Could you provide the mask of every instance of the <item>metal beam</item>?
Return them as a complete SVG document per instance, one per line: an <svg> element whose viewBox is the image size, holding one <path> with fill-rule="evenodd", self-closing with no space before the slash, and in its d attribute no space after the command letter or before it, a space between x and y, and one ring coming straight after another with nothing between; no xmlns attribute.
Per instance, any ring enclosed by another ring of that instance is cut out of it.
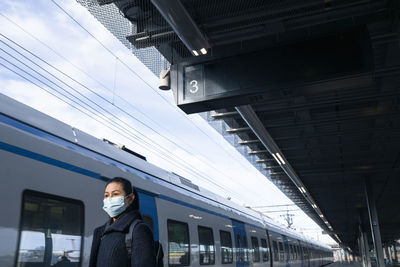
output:
<svg viewBox="0 0 400 267"><path fill-rule="evenodd" d="M202 33L181 2L182 1L170 0L151 0L152 3L157 9L163 17L182 41L191 53L196 56L202 54L206 54L208 49L211 47L208 41ZM206 52L204 53L202 49L205 49Z"/></svg>

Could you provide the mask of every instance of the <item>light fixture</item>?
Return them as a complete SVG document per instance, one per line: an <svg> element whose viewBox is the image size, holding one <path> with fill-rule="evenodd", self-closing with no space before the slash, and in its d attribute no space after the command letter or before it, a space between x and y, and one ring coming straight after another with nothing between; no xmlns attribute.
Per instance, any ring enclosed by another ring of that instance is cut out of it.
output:
<svg viewBox="0 0 400 267"><path fill-rule="evenodd" d="M252 233L256 233L256 230L251 230Z"/></svg>
<svg viewBox="0 0 400 267"><path fill-rule="evenodd" d="M285 162L279 153L276 153L276 155L284 166Z"/></svg>
<svg viewBox="0 0 400 267"><path fill-rule="evenodd" d="M203 48L201 48L200 51L203 55L207 54L207 49Z"/></svg>
<svg viewBox="0 0 400 267"><path fill-rule="evenodd" d="M192 52L195 56L199 56L199 54L196 50L192 50Z"/></svg>
<svg viewBox="0 0 400 267"><path fill-rule="evenodd" d="M318 209L317 208L316 204L312 204L312 206L314 209Z"/></svg>
<svg viewBox="0 0 400 267"><path fill-rule="evenodd" d="M322 218L325 216L323 215L318 215Z"/></svg>
<svg viewBox="0 0 400 267"><path fill-rule="evenodd" d="M279 165L283 165L282 164L279 159L274 155L276 154L272 154L272 155L276 161L277 161Z"/></svg>
<svg viewBox="0 0 400 267"><path fill-rule="evenodd" d="M304 193L302 194L306 193L306 191L304 187L302 186L303 187L299 187L300 192Z"/></svg>

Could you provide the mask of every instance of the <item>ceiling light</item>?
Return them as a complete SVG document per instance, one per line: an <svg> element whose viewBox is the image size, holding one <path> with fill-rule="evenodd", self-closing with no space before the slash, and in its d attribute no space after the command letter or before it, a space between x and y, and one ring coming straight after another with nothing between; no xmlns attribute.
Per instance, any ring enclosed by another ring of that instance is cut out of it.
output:
<svg viewBox="0 0 400 267"><path fill-rule="evenodd" d="M284 166L285 162L279 153L276 153L276 155L282 163Z"/></svg>
<svg viewBox="0 0 400 267"><path fill-rule="evenodd" d="M322 218L325 216L323 215L318 215Z"/></svg>
<svg viewBox="0 0 400 267"><path fill-rule="evenodd" d="M279 159L274 155L276 154L272 154L272 155L274 158L278 163L280 166L282 164Z"/></svg>
<svg viewBox="0 0 400 267"><path fill-rule="evenodd" d="M199 54L196 50L192 50L192 52L195 56L199 56Z"/></svg>
<svg viewBox="0 0 400 267"><path fill-rule="evenodd" d="M200 51L203 55L207 54L207 50L205 48L201 48Z"/></svg>

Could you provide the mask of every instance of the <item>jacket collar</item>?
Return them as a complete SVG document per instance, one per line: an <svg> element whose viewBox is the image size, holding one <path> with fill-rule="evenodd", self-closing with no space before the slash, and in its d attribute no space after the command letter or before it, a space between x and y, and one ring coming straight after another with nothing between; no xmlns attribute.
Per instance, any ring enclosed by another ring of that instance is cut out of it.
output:
<svg viewBox="0 0 400 267"><path fill-rule="evenodd" d="M106 223L104 233L106 233L114 231L123 232L127 232L132 222L136 219L141 219L141 216L138 210L127 210L117 218L117 220L111 224L112 220L112 218L111 217L110 221Z"/></svg>

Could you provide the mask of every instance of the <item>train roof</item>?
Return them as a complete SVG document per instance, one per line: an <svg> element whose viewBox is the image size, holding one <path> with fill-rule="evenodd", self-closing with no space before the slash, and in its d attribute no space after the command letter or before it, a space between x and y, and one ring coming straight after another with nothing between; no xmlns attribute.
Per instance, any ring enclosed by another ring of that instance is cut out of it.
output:
<svg viewBox="0 0 400 267"><path fill-rule="evenodd" d="M319 247L329 249L330 247L314 240L305 237L300 234L277 223L270 218L250 209L243 207L208 190L192 183L191 181L179 175L160 168L148 162L141 156L129 151L124 150L108 141L101 140L82 131L47 115L13 99L0 93L0 114L4 115L24 123L52 135L72 143L139 170L184 189L192 193L206 198L220 205L231 208L252 220L268 226L267 229L290 236Z"/></svg>

